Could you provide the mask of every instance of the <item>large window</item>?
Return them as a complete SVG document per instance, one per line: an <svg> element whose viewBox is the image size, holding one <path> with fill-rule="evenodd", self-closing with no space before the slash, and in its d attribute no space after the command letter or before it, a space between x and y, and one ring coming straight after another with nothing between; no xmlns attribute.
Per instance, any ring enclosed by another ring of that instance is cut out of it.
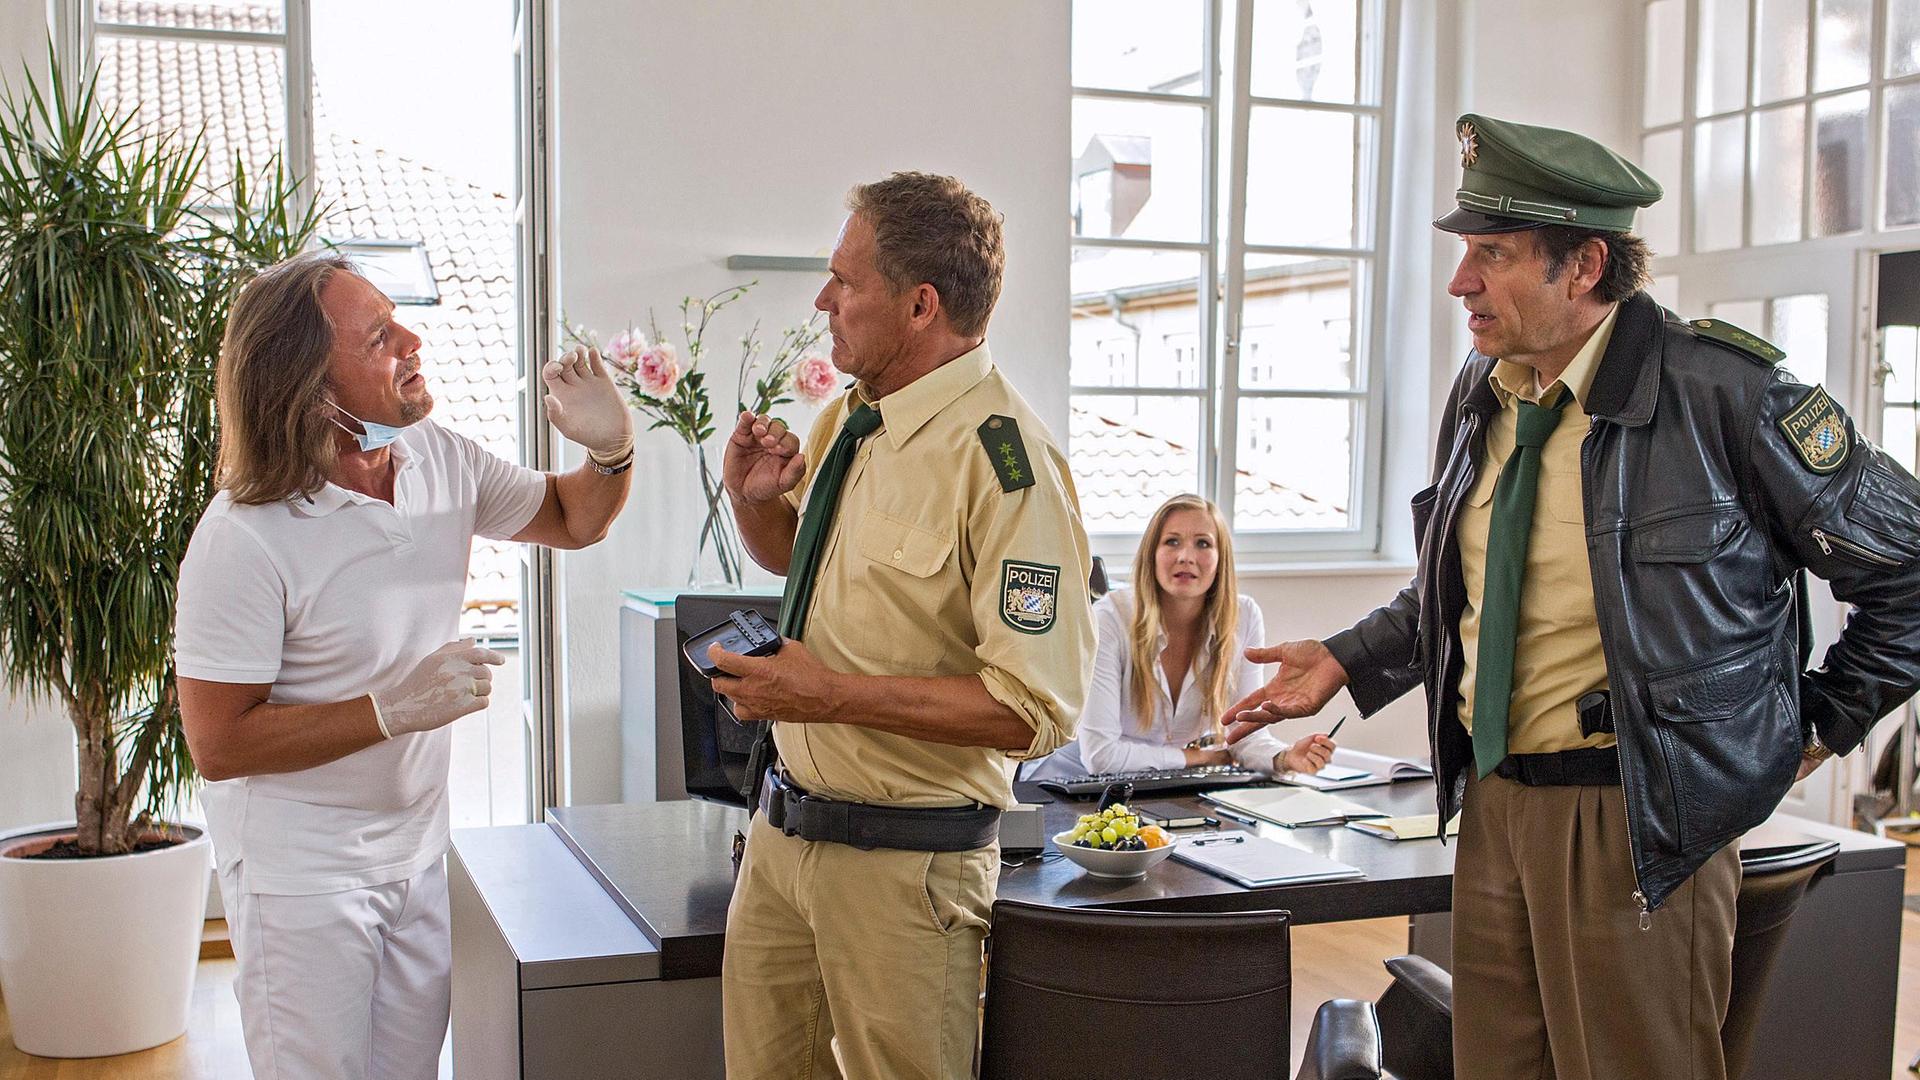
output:
<svg viewBox="0 0 1920 1080"><path fill-rule="evenodd" d="M1072 26L1070 455L1090 531L1107 551L1128 548L1159 501L1182 491L1207 493L1228 513L1243 551L1364 550L1374 546L1380 369L1376 318L1380 309L1391 75L1385 63L1393 0L1075 0Z"/></svg>
<svg viewBox="0 0 1920 1080"><path fill-rule="evenodd" d="M1663 255L1701 254L1920 226L1920 0L1654 0L1646 5L1642 161L1672 196L1648 211L1642 226L1651 245Z"/></svg>

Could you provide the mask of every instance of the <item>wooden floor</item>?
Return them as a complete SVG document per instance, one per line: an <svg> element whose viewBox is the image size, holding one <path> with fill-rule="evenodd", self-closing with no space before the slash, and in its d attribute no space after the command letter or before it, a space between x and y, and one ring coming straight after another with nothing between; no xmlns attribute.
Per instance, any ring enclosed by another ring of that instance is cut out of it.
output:
<svg viewBox="0 0 1920 1080"><path fill-rule="evenodd" d="M250 1076L239 1031L238 1011L232 991L235 961L225 959L200 962L188 1033L180 1039L150 1051L108 1059L60 1060L29 1057L13 1049L4 1004L0 1001L0 1080L247 1080ZM1407 928L1405 919L1379 919L1296 928L1291 936L1294 951L1293 1042L1297 1058L1318 1003L1333 997L1373 999L1389 981L1380 960L1405 951ZM1895 1039L1897 1061L1891 1063L1890 1080L1915 1080L1904 1066L1920 1047L1920 913L1903 913L1899 995ZM1920 857L1908 860L1908 894L1920 894ZM442 1076L450 1072L443 1061Z"/></svg>

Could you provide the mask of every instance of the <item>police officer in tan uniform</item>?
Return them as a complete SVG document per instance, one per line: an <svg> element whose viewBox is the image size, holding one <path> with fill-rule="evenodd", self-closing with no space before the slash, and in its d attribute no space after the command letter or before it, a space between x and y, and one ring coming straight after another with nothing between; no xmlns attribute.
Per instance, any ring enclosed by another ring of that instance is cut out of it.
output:
<svg viewBox="0 0 1920 1080"><path fill-rule="evenodd" d="M856 189L816 307L828 313L835 366L858 381L818 418L806 448L776 420L743 413L728 445L723 476L748 549L761 565L788 576L779 653L759 659L714 652L724 674L713 683L743 719L771 719L779 763L764 782L730 909L723 979L726 1061L732 1078L844 1076L880 1079L969 1076L976 1038L980 961L998 874L997 816L1012 803L1011 760L1043 756L1067 741L1084 700L1095 644L1087 587L1091 558L1064 452L991 360L984 335L1005 267L999 216L954 178L900 172Z"/></svg>

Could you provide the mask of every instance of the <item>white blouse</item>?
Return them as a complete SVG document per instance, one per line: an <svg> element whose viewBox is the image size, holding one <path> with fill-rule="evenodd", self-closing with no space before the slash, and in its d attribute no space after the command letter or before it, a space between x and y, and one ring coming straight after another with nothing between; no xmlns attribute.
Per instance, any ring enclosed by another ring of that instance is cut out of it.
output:
<svg viewBox="0 0 1920 1080"><path fill-rule="evenodd" d="M1098 645L1087 703L1077 728L1078 757L1088 773L1127 772L1185 767L1184 746L1212 730L1214 718L1205 711L1204 692L1196 673L1188 672L1174 701L1161 664L1153 664L1153 684L1157 688L1150 724L1143 727L1127 703L1132 663L1130 633L1133 610L1133 589L1117 587L1094 606ZM1265 667L1245 660L1244 650L1251 645L1264 645L1264 622L1259 607L1247 595L1238 596L1238 635L1227 661L1236 666L1228 682L1229 705L1257 689L1266 681ZM1262 728L1229 749L1237 765L1270 774L1275 771L1274 758L1288 748L1270 729ZM1163 629L1158 643L1164 651L1167 638Z"/></svg>

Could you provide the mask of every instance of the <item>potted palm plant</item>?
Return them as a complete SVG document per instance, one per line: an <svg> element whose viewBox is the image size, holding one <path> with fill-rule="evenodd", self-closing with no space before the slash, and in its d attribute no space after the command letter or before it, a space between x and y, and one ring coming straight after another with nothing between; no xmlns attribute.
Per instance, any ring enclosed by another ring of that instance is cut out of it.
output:
<svg viewBox="0 0 1920 1080"><path fill-rule="evenodd" d="M92 81L70 86L55 64L44 88L30 74L0 101L0 675L15 692L62 706L77 734L75 822L0 831L0 977L16 1046L27 1053L65 1057L124 1053L166 1042L184 1031L212 861L200 830L166 820L194 780L174 689L171 630L176 569L213 487L216 435L212 370L233 295L251 270L297 252L313 235L317 214L277 162L254 183L239 162L222 191L202 188L200 143L143 133L135 118L103 109Z"/></svg>

